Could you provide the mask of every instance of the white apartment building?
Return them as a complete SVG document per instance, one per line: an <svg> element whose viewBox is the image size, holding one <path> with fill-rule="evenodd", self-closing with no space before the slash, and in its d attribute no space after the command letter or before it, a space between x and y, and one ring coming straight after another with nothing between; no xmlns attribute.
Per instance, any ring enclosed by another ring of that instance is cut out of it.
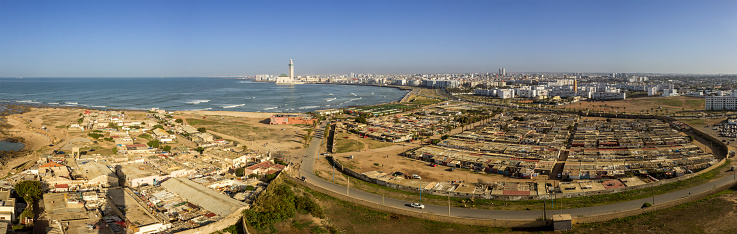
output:
<svg viewBox="0 0 737 234"><path fill-rule="evenodd" d="M626 93L610 92L594 92L593 95L593 99L598 100L622 100L626 99Z"/></svg>
<svg viewBox="0 0 737 234"><path fill-rule="evenodd" d="M663 89L662 97L672 97L679 96L677 89Z"/></svg>
<svg viewBox="0 0 737 234"><path fill-rule="evenodd" d="M516 90L517 96L523 98L533 98L537 96L537 90L530 89L530 87L528 86L524 88L520 88Z"/></svg>
<svg viewBox="0 0 737 234"><path fill-rule="evenodd" d="M734 95L730 96L707 96L705 99L705 110L737 110L737 95Z"/></svg>
<svg viewBox="0 0 737 234"><path fill-rule="evenodd" d="M502 99L507 99L516 97L515 96L515 90L513 89L501 89L497 91L498 97Z"/></svg>
<svg viewBox="0 0 737 234"><path fill-rule="evenodd" d="M646 89L648 93L648 96L656 96L659 91L659 90L658 86L652 86L654 87L649 87Z"/></svg>

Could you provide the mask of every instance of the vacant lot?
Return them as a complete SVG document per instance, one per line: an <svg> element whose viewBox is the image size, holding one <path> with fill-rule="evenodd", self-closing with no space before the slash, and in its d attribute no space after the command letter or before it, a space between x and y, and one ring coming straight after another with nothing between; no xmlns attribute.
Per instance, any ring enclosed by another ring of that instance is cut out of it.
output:
<svg viewBox="0 0 737 234"><path fill-rule="evenodd" d="M579 225L572 231L575 233L733 233L737 232L737 213L737 193L733 190L727 190L709 198L671 208L631 217L611 221L602 223L584 224Z"/></svg>
<svg viewBox="0 0 737 234"><path fill-rule="evenodd" d="M596 111L621 112L639 114L639 113L652 114L660 113L664 114L685 111L704 110L704 99L702 98L680 96L678 97L647 97L613 101L584 101L562 106L558 108L570 108Z"/></svg>

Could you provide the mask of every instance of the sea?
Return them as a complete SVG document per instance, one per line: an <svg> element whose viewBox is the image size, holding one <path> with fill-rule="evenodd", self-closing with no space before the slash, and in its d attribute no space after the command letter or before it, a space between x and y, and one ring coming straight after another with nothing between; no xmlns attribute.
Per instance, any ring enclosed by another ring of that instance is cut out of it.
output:
<svg viewBox="0 0 737 234"><path fill-rule="evenodd" d="M0 103L12 102L50 106L65 106L102 109L148 110L152 108L157 108L169 111L191 111L198 110L221 111L262 112L282 112L286 113L307 112L323 109L342 108L354 106L371 105L401 100L408 91L389 87L346 85L310 84L278 85L266 82L255 82L248 80L199 77L176 78L169 78L0 78Z"/></svg>

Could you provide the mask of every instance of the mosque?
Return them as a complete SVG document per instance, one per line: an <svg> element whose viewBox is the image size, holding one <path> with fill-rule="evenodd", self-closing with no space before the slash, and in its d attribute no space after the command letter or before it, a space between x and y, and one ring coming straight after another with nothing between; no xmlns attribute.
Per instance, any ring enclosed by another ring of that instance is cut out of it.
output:
<svg viewBox="0 0 737 234"><path fill-rule="evenodd" d="M275 83L278 84L292 85L293 84L303 84L303 82L300 82L294 79L294 67L292 59L290 59L288 76L284 74L281 74L277 79Z"/></svg>

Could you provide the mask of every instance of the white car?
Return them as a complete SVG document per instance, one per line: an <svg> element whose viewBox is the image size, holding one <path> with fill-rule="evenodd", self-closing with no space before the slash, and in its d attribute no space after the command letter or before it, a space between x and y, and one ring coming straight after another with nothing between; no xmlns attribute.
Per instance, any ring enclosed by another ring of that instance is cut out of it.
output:
<svg viewBox="0 0 737 234"><path fill-rule="evenodd" d="M411 203L410 206L414 208L424 209L426 207L422 204L418 203Z"/></svg>

